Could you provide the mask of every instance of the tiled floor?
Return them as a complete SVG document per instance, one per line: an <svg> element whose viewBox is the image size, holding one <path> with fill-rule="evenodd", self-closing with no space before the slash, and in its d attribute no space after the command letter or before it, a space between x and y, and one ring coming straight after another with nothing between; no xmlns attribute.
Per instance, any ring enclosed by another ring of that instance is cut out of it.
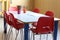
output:
<svg viewBox="0 0 60 40"><path fill-rule="evenodd" d="M4 29L3 27L4 27L4 24L3 23L4 21L3 21L3 18L0 18L0 40L7 40L6 38L8 38L7 35L4 34L3 32ZM10 33L11 35L10 35L10 39L9 40L15 40L15 36L17 35L15 34L16 32L15 29L13 28L13 32L12 33ZM45 40L46 39L46 35L42 35L41 40ZM48 40L52 40L52 37L51 34L48 35L49 37L48 37ZM60 33L59 33L60 31L58 31L58 37L57 40L60 40ZM36 37L35 40L39 40L39 38L40 36L37 35L35 36ZM20 32L18 37L17 40L21 40L21 37L20 37ZM32 40L32 39L30 38ZM60 28L59 28L60 29ZM22 36L23 36L23 35ZM23 38L23 37L22 37Z"/></svg>

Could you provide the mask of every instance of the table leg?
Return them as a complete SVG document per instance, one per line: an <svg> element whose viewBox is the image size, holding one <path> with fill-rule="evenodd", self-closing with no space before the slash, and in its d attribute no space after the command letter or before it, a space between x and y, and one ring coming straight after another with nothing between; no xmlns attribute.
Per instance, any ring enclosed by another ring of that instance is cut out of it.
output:
<svg viewBox="0 0 60 40"><path fill-rule="evenodd" d="M57 36L58 28L58 21L55 21L54 26L54 33L53 37L55 38L52 39L57 40Z"/></svg>
<svg viewBox="0 0 60 40"><path fill-rule="evenodd" d="M29 24L27 23L25 23L24 28L24 40L28 40L28 36Z"/></svg>
<svg viewBox="0 0 60 40"><path fill-rule="evenodd" d="M5 18L4 19L4 33L7 33L7 26Z"/></svg>

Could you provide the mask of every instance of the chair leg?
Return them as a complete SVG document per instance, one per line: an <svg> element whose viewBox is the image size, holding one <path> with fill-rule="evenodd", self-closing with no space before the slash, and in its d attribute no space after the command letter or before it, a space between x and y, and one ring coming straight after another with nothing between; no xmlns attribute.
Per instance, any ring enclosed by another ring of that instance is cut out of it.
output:
<svg viewBox="0 0 60 40"><path fill-rule="evenodd" d="M33 34L31 30L30 33L30 40L33 40Z"/></svg>
<svg viewBox="0 0 60 40"><path fill-rule="evenodd" d="M41 40L41 33L40 35L40 40Z"/></svg>
<svg viewBox="0 0 60 40"><path fill-rule="evenodd" d="M9 40L11 32L12 32L12 27L10 27L7 35L8 39L6 40Z"/></svg>
<svg viewBox="0 0 60 40"><path fill-rule="evenodd" d="M28 32L28 40L30 40L30 29Z"/></svg>
<svg viewBox="0 0 60 40"><path fill-rule="evenodd" d="M47 40L48 40L48 33L46 39Z"/></svg>
<svg viewBox="0 0 60 40"><path fill-rule="evenodd" d="M54 40L53 33L52 36L53 40Z"/></svg>
<svg viewBox="0 0 60 40"><path fill-rule="evenodd" d="M23 35L24 37L23 32L23 28L22 30L21 28L20 33L21 40L24 40L24 38Z"/></svg>
<svg viewBox="0 0 60 40"><path fill-rule="evenodd" d="M19 29L16 34L16 36L15 40L17 40L18 35L19 33Z"/></svg>
<svg viewBox="0 0 60 40"><path fill-rule="evenodd" d="M33 40L35 40L35 36L33 32Z"/></svg>

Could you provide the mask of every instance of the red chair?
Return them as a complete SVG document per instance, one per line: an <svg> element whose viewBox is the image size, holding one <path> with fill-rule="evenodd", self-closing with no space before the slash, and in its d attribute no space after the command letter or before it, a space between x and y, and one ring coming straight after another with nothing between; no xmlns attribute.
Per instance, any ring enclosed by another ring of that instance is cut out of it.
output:
<svg viewBox="0 0 60 40"><path fill-rule="evenodd" d="M43 17L39 18L39 19L37 23L37 25L35 29L33 28L31 28L31 31L36 34L49 34L54 32L54 18L52 17ZM34 34L32 35L34 36ZM34 39L34 37L32 38ZM47 36L47 38L48 38L48 37Z"/></svg>
<svg viewBox="0 0 60 40"><path fill-rule="evenodd" d="M46 15L54 17L54 13L52 11L48 11L44 14Z"/></svg>
<svg viewBox="0 0 60 40"><path fill-rule="evenodd" d="M36 8L36 9L33 10L33 12L39 13L40 11L40 10Z"/></svg>
<svg viewBox="0 0 60 40"><path fill-rule="evenodd" d="M4 11L4 17L6 21L7 24L11 26L10 27L8 31L8 40L12 31L12 23L9 19L9 15L5 12L7 11ZM8 28L8 27L7 26L7 28Z"/></svg>
<svg viewBox="0 0 60 40"><path fill-rule="evenodd" d="M20 29L24 28L24 23L21 23L16 20L13 15L13 14L10 13L10 19L12 20L9 20L13 23L13 27L17 30L18 30L19 33L19 29ZM16 39L14 40L16 40L18 35L16 35ZM17 32L17 34L18 34L18 33Z"/></svg>
<svg viewBox="0 0 60 40"><path fill-rule="evenodd" d="M17 7L11 7L10 6L9 11L17 11L18 10Z"/></svg>

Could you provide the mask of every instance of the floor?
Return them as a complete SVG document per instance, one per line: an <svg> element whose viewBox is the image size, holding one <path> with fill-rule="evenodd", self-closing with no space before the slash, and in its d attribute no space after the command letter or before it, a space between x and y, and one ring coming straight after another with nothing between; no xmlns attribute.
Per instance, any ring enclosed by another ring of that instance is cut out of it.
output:
<svg viewBox="0 0 60 40"><path fill-rule="evenodd" d="M4 23L3 18L0 18L0 40L7 40L6 38L9 38L8 40L15 40L15 37L16 37L16 33L18 33L18 31L17 31L13 28L13 31L10 33L11 35L10 35L10 39L9 36L7 37L7 35L9 33L5 34L3 33L3 30L4 30L4 24L3 23ZM41 35L41 40L46 40L46 37L47 37L45 33L44 35ZM17 40L23 40L23 35L20 35L20 33L19 34ZM51 34L48 34L48 40L52 40L52 37ZM60 40L60 30L58 31L58 37L57 37L57 40ZM35 36L36 37L35 40L39 40L40 39L40 35L37 35ZM30 38L32 40L32 38ZM8 25L10 27L10 26ZM9 29L9 28L8 28ZM60 29L60 28L59 28ZM21 31L20 31L21 32ZM31 31L30 32L31 32ZM31 34L30 34L31 35ZM22 36L22 37L21 36ZM30 36L31 37L31 36ZM22 39L21 38L22 38Z"/></svg>

